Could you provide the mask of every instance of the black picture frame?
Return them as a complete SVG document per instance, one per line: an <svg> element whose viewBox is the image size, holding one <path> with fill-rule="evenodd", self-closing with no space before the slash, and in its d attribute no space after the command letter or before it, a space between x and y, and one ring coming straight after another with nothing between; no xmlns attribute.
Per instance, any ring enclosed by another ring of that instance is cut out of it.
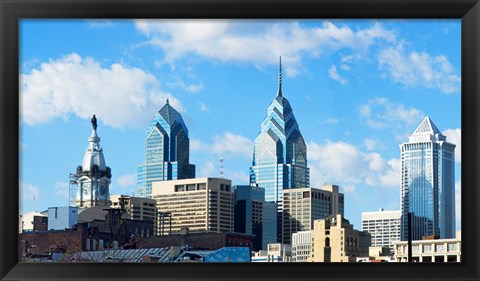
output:
<svg viewBox="0 0 480 281"><path fill-rule="evenodd" d="M478 0L247 0L111 0L0 0L0 62L0 182L0 280L241 280L245 279L252 280L479 280L480 261L479 256L479 199L480 125L480 5ZM461 263L422 264L396 263L340 263L230 264L104 264L17 263L18 255L19 160L19 20L23 18L247 18L393 18L416 19L454 18L461 19L462 54L461 58L462 152L462 259Z"/></svg>

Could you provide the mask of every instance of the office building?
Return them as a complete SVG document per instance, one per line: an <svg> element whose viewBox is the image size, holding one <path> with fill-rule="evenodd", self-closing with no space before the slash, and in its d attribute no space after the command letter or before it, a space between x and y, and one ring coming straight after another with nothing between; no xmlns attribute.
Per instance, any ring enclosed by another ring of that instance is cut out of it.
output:
<svg viewBox="0 0 480 281"><path fill-rule="evenodd" d="M165 222L157 218L156 234L161 235L171 233L179 233L183 229L192 232L203 232L207 231L218 232L229 232L233 231L233 194L230 180L219 178L196 178L189 179L153 182L152 189L152 198L156 200L157 213L170 215L162 217L169 221Z"/></svg>
<svg viewBox="0 0 480 281"><path fill-rule="evenodd" d="M123 218L135 220L155 221L156 215L156 202L154 199L139 197L133 197L126 195L111 195L110 198L112 204L111 207L114 208L118 208L124 210Z"/></svg>
<svg viewBox="0 0 480 281"><path fill-rule="evenodd" d="M277 210L275 202L265 202L265 190L259 187L244 185L233 186L234 190L234 231L238 233L243 233L256 235L253 241L253 251L266 250L267 248L267 244L276 242L276 228Z"/></svg>
<svg viewBox="0 0 480 281"><path fill-rule="evenodd" d="M432 239L416 240L412 241L412 262L462 262L461 251L461 232L457 230L455 238L443 239ZM394 257L397 262L408 262L408 241L399 241L394 244L395 253Z"/></svg>
<svg viewBox="0 0 480 281"><path fill-rule="evenodd" d="M335 185L324 185L322 189L310 188L302 188L288 189L284 190L283 199L282 243L287 244L291 244L291 235L296 232L311 230L313 227L314 220L326 218L331 215L339 214L344 215L344 194L339 192L339 187Z"/></svg>
<svg viewBox="0 0 480 281"><path fill-rule="evenodd" d="M400 240L400 226L401 214L400 210L390 211L385 211L381 208L379 211L373 212L362 212L362 230L367 232L371 234L371 238L372 246L387 246L393 249L393 242Z"/></svg>
<svg viewBox="0 0 480 281"><path fill-rule="evenodd" d="M97 120L94 114L92 121L93 130L88 140L89 143L84 156L82 165L77 167L76 172L73 176L72 183L74 183L78 186L75 203L77 207L109 206L109 188L112 175L110 167L106 166L103 149L100 145L100 138L97 133Z"/></svg>
<svg viewBox="0 0 480 281"><path fill-rule="evenodd" d="M291 245L292 253L292 262L307 262L310 256L311 252L311 231L307 230L309 231L303 231L297 232L292 234L292 241Z"/></svg>
<svg viewBox="0 0 480 281"><path fill-rule="evenodd" d="M455 163L454 156L455 145L448 142L446 138L435 125L427 115L410 137L408 142L400 145L402 170L401 179L401 210L402 214L401 225L401 241L408 240L408 213L412 212L412 240L421 240L423 236L437 235L441 238L454 238L455 234L455 182L454 167Z"/></svg>
<svg viewBox="0 0 480 281"><path fill-rule="evenodd" d="M279 243L272 243L267 245L267 250L262 250L258 252L254 252L251 261L254 262L291 262L291 246Z"/></svg>
<svg viewBox="0 0 480 281"><path fill-rule="evenodd" d="M338 214L330 216L325 219L315 220L313 229L311 233L312 240L311 255L308 261L315 262L355 262L357 257L362 257L368 255L368 253L370 234L366 232L362 232L354 229L350 222Z"/></svg>
<svg viewBox="0 0 480 281"><path fill-rule="evenodd" d="M271 202L277 203L280 212L277 224L277 241L281 241L281 226L282 194L285 189L296 188L303 188L309 186L309 169L307 166L307 148L290 104L288 100L284 97L282 90L282 84L281 61L280 62L279 73L278 92L267 110L267 115L261 125L261 130L255 140L253 160L250 170L250 184L259 186L265 188L265 200Z"/></svg>
<svg viewBox="0 0 480 281"><path fill-rule="evenodd" d="M195 178L195 165L189 164L189 141L188 130L181 115L170 105L168 99L166 103L155 115L147 127L145 134L145 161L138 166L137 186L138 192L140 197L149 197L152 190L152 182L192 178Z"/></svg>

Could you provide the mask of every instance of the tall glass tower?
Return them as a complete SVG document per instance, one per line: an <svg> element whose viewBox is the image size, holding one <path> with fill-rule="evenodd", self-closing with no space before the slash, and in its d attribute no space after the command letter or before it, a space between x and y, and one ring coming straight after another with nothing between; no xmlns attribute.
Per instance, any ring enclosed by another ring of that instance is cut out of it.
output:
<svg viewBox="0 0 480 281"><path fill-rule="evenodd" d="M401 191L401 240L408 240L408 213L412 212L412 240L420 240L424 236L437 235L441 238L455 238L455 198L454 155L455 145L446 141L446 138L427 115L409 138L409 142L400 145L402 170Z"/></svg>
<svg viewBox="0 0 480 281"><path fill-rule="evenodd" d="M169 103L168 98L164 107L162 107L153 118L146 130L145 149L145 162L138 166L137 189L140 196L149 197L152 190L152 182L157 181L161 181L192 178L195 178L195 165L189 164L189 143L188 130L181 116Z"/></svg>
<svg viewBox="0 0 480 281"><path fill-rule="evenodd" d="M281 59L280 58L279 71L278 93L268 108L266 117L261 125L261 130L255 141L253 160L250 170L250 185L256 185L265 189L265 201L276 202L280 213L282 210L282 194L284 189L309 187L309 169L307 166L307 156L306 145L301 133L297 122L293 114L292 108L288 100L283 96L282 87ZM282 230L277 228L277 235ZM281 222L278 226L281 228Z"/></svg>

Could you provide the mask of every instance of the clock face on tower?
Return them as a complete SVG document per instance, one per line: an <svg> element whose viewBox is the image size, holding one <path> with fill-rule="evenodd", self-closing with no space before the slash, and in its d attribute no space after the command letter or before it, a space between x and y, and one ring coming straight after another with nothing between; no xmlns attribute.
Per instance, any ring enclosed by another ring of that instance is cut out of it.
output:
<svg viewBox="0 0 480 281"><path fill-rule="evenodd" d="M103 195L101 196L105 195L106 191L104 186L100 186L99 192L100 190L100 195Z"/></svg>

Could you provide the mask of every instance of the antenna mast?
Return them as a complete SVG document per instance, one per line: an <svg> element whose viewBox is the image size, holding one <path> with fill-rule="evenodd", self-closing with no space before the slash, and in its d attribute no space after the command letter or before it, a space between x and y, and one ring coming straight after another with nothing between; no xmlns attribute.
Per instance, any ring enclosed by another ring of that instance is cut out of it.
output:
<svg viewBox="0 0 480 281"><path fill-rule="evenodd" d="M222 178L223 180L224 176L223 161L224 161L223 157L220 157L220 178Z"/></svg>

